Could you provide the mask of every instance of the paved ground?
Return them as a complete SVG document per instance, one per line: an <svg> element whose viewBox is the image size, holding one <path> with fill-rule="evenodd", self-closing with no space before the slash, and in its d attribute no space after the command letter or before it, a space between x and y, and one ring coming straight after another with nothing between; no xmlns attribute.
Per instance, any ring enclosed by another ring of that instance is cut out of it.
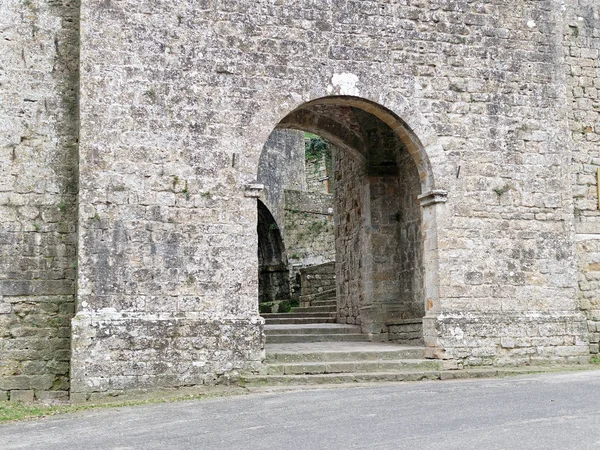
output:
<svg viewBox="0 0 600 450"><path fill-rule="evenodd" d="M476 380L410 383L372 387L327 389L287 393L252 394L247 396L114 409L105 409L35 421L0 426L0 449L11 449L249 449L583 449L600 448L600 371L507 378L499 380Z"/></svg>

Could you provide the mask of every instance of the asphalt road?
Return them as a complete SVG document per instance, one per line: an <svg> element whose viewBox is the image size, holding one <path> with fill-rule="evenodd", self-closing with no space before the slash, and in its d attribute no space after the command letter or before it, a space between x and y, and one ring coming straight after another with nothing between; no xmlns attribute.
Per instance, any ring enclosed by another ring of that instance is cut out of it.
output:
<svg viewBox="0 0 600 450"><path fill-rule="evenodd" d="M600 371L540 375L500 379L410 383L367 387L325 389L286 393L252 394L243 396L90 411L0 426L0 449L115 449L441 449L583 449L600 448Z"/></svg>

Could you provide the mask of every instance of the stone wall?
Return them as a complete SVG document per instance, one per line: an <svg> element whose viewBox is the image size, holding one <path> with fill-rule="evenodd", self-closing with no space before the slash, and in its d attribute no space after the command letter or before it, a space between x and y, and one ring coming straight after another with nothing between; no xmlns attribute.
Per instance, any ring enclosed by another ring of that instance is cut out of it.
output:
<svg viewBox="0 0 600 450"><path fill-rule="evenodd" d="M327 132L336 122L345 130L334 143L358 158L368 142L348 119L358 110L387 122L406 146L419 174L422 207L423 291L426 313L423 332L430 356L455 359L464 365L584 361L589 353L588 327L597 333L597 214L593 205L594 170L598 166L595 100L598 41L597 7L592 0L567 0L564 11L555 1L497 0L486 2L415 2L213 1L123 2L83 2L79 28L76 3L9 2L0 6L3 42L8 51L2 53L0 204L2 219L1 255L2 391L64 392L67 388L69 319L74 291L74 242L78 242L77 314L73 320L72 394L84 398L138 388L153 389L222 380L262 360L262 322L258 315L256 183L260 156L270 134L306 105L321 98L321 104L303 110L305 124ZM348 295L340 307L340 321L357 322L364 283L362 260L351 256L369 214L364 167L356 166L340 217L341 262L338 279ZM80 29L79 208L75 208L77 116L77 30Z"/></svg>
<svg viewBox="0 0 600 450"><path fill-rule="evenodd" d="M336 294L335 261L307 267L299 269L301 280L301 293L300 300L301 306L311 306L313 300L335 298Z"/></svg>
<svg viewBox="0 0 600 450"><path fill-rule="evenodd" d="M448 315L439 319L438 326L445 337L447 351L452 353L453 358L459 361L461 367L485 365L506 366L517 365L521 366L557 363L561 364L570 363L574 364L585 363L590 359L587 353L587 328L584 321L574 320L573 315L554 313L540 313L540 317L532 317L531 313L507 313L502 317L483 317L477 314Z"/></svg>
<svg viewBox="0 0 600 450"><path fill-rule="evenodd" d="M332 204L333 195L286 190L285 195L285 230L284 237L286 244L288 259L291 264L298 266L316 265L336 260L333 232L334 228Z"/></svg>
<svg viewBox="0 0 600 450"><path fill-rule="evenodd" d="M0 401L9 396L11 400L47 399L66 398L69 389L70 322L74 312L75 278L77 267L76 245L77 209L78 68L79 2L22 2L10 1L0 3L0 39L2 46L0 53Z"/></svg>
<svg viewBox="0 0 600 450"><path fill-rule="evenodd" d="M136 389L141 385L152 389L190 385L189 379L214 381L241 367L250 367L263 358L262 319L258 316L257 212L255 192L245 187L256 178L259 155L270 131L256 144L252 178L243 175L248 160L247 147L241 143L252 134L245 128L252 109L239 90L244 88L230 77L228 63L238 64L237 57L216 53L233 50L233 44L221 40L228 32L217 32L218 14L229 15L226 4L213 15L202 3L150 4L137 2L111 3L86 2L82 6L80 117L79 277L77 311L73 321L72 394L79 397ZM198 345L187 345L185 338L198 339ZM173 334L165 337L162 331L177 327ZM172 367L165 372L165 355ZM188 369L189 377L183 376L182 365ZM131 365L127 372L119 360Z"/></svg>
<svg viewBox="0 0 600 450"><path fill-rule="evenodd" d="M333 164L335 184L338 192L344 194L335 196L334 207L335 235L336 257L337 301L338 299L337 322L360 325L360 307L365 303L365 284L363 273L365 264L363 260L364 254L360 250L365 245L364 222L365 215L369 214L366 183L366 168L364 160L359 156L351 151L340 149L334 149L333 156Z"/></svg>
<svg viewBox="0 0 600 450"><path fill-rule="evenodd" d="M564 26L565 54L567 81L567 95L570 107L568 116L571 135L573 139L572 169L573 192L575 223L575 242L578 259L578 296L580 308L586 312L589 330L590 350L593 354L598 353L598 343L600 339L600 204L598 186L598 172L600 166L600 12L597 2L581 0L571 3L565 14L566 18Z"/></svg>
<svg viewBox="0 0 600 450"><path fill-rule="evenodd" d="M399 281L398 310L400 319L421 319L425 313L424 277L423 268L423 245L422 238L423 234L421 209L418 197L421 193L417 171L412 160L406 152L399 152L398 157L398 169L399 173L398 188L398 208L396 217L398 230L398 253L399 269L396 275Z"/></svg>
<svg viewBox="0 0 600 450"><path fill-rule="evenodd" d="M257 370L262 356L253 354L249 349L260 348L264 339L262 335L261 319L257 317L250 322L226 318L219 320L203 317L199 314L188 314L184 317L177 317L172 314L159 314L147 315L142 319L132 320L131 314L114 313L103 315L103 321L89 315L78 314L74 320L74 340L71 400L78 403L97 400L110 396L155 390L159 387L166 390L182 387L235 382L240 370ZM104 351L103 356L97 350L101 345Z"/></svg>
<svg viewBox="0 0 600 450"><path fill-rule="evenodd" d="M451 75L444 82L447 89L428 115L454 167L444 182L449 192L448 203L438 209L437 228L439 250L440 310L426 321L424 333L427 337L431 326L441 351L436 355L462 360L466 364L506 364L510 357L525 363L586 360L588 342L575 294L576 274L572 229L574 220L571 187L571 148L566 118L568 105L564 85L562 38L564 14L557 4L548 2L511 2L511 7L503 10L504 2L495 2L486 6L479 19L493 12L497 20L493 23L486 21L476 24L465 16L464 46L453 68L443 71ZM523 337L514 346L501 343L505 333ZM438 81L434 74L431 87Z"/></svg>
<svg viewBox="0 0 600 450"><path fill-rule="evenodd" d="M310 192L314 192L326 194L331 194L334 190L332 180L329 173L325 156L320 157L322 158L307 160L305 166L306 190Z"/></svg>
<svg viewBox="0 0 600 450"><path fill-rule="evenodd" d="M337 232L336 251L340 281L338 300L340 308L339 320L348 323L360 323L363 331L374 336L381 334L381 340L387 335L386 323L392 319L421 319L425 313L423 265L423 240L419 196L421 192L418 171L408 152L394 137L389 127L372 119L359 116L366 136L370 137L369 147L365 158L351 151L336 149L333 157L335 172L336 194L336 221L339 225Z"/></svg>
<svg viewBox="0 0 600 450"><path fill-rule="evenodd" d="M423 323L421 319L406 319L397 318L386 321L386 326L388 335L387 337L389 341L403 345L423 345Z"/></svg>
<svg viewBox="0 0 600 450"><path fill-rule="evenodd" d="M261 199L273 216L282 233L285 233L285 222L284 218L285 200L285 189L301 191L307 191L307 181L305 176L304 133L295 130L275 129L270 135L263 148L259 162L257 181L265 186L261 195Z"/></svg>

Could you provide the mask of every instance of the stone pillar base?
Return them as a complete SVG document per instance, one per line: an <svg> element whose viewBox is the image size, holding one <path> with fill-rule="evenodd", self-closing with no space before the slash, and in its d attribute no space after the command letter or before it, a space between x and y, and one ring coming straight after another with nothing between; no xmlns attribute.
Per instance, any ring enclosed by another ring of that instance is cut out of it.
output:
<svg viewBox="0 0 600 450"><path fill-rule="evenodd" d="M257 370L264 358L264 320L259 316L242 319L208 319L189 315L176 317L172 314L151 315L138 313L99 312L95 313L78 313L72 321L71 396L79 402L93 397L122 395L132 391L154 391L177 388L184 386L210 385L232 381L241 370Z"/></svg>
<svg viewBox="0 0 600 450"><path fill-rule="evenodd" d="M589 345L586 319L582 313L570 311L548 311L544 312L506 312L450 313L424 319L424 334L430 357L458 360L464 367L473 366L518 366L552 364L570 364L587 363L589 359Z"/></svg>

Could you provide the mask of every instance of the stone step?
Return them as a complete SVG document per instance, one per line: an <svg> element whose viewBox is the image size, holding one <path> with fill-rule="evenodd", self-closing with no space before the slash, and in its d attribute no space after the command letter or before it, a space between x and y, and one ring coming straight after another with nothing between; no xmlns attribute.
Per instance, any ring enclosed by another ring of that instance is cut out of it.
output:
<svg viewBox="0 0 600 450"><path fill-rule="evenodd" d="M269 325L282 324L307 324L330 323L335 323L336 320L335 317L314 317L308 318L304 317L298 318L293 318L285 317L283 318L265 318L265 324ZM287 314L283 314L283 316L288 316Z"/></svg>
<svg viewBox="0 0 600 450"><path fill-rule="evenodd" d="M300 314L311 313L325 312L326 313L335 313L338 308L334 305L313 305L309 307L293 307L289 313L296 313Z"/></svg>
<svg viewBox="0 0 600 450"><path fill-rule="evenodd" d="M317 334L279 334L271 335L267 334L267 344L301 343L324 342L355 341L368 341L368 336L364 334L351 334L347 333L341 334L331 334L333 333Z"/></svg>
<svg viewBox="0 0 600 450"><path fill-rule="evenodd" d="M314 300L311 304L311 306L332 306L336 308L337 308L337 301L334 297L333 299L323 300Z"/></svg>
<svg viewBox="0 0 600 450"><path fill-rule="evenodd" d="M332 289L324 290L320 292L307 295L303 296L300 296L300 301L303 302L314 302L315 300L319 300L336 298L336 289L334 288Z"/></svg>
<svg viewBox="0 0 600 450"><path fill-rule="evenodd" d="M270 313L262 314L262 317L266 319L291 318L331 318L331 317L335 318L335 313L327 312L319 312L297 313L290 312L288 313Z"/></svg>
<svg viewBox="0 0 600 450"><path fill-rule="evenodd" d="M243 374L240 379L241 384L248 387L259 386L290 386L336 384L342 384L396 382L400 382L478 378L501 377L523 374L550 372L560 370L559 366L526 366L519 368L482 368L455 370L436 370L385 372L332 373L295 375L269 375ZM573 365L567 369L563 366L562 370L573 370Z"/></svg>
<svg viewBox="0 0 600 450"><path fill-rule="evenodd" d="M273 344L267 343L265 347L266 353L266 363L293 363L349 361L403 360L408 359L424 359L425 351L424 347L401 346L392 344L371 342L317 342L301 344Z"/></svg>
<svg viewBox="0 0 600 450"><path fill-rule="evenodd" d="M305 385L340 384L350 383L393 382L418 381L425 380L438 380L443 378L444 372L438 371L406 371L402 372L380 372L346 373L310 374L298 375L243 375L240 379L241 386L277 386L288 385L292 386Z"/></svg>
<svg viewBox="0 0 600 450"><path fill-rule="evenodd" d="M314 294L312 295L317 296L325 296L329 295L335 297L336 295L336 288L334 285L334 287L329 289L325 289L321 291Z"/></svg>
<svg viewBox="0 0 600 450"><path fill-rule="evenodd" d="M444 370L443 361L437 360L415 359L408 359L406 360L383 360L369 361L357 360L343 361L321 362L276 363L267 364L264 369L267 375L289 375L312 374L341 373L387 372L415 371L422 370L427 371Z"/></svg>
<svg viewBox="0 0 600 450"><path fill-rule="evenodd" d="M265 325L265 334L268 336L284 334L360 334L360 326L334 323L325 323L323 324L303 324L281 325Z"/></svg>

